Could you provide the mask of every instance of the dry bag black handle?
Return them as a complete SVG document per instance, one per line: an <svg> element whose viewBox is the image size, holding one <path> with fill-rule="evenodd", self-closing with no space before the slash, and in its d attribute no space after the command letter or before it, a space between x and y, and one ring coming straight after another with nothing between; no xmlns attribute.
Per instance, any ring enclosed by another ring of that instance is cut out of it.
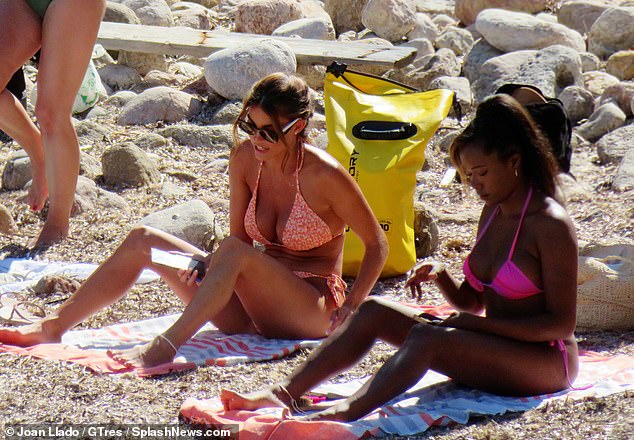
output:
<svg viewBox="0 0 634 440"><path fill-rule="evenodd" d="M415 124L408 122L380 121L362 121L354 126L352 129L352 135L358 139L369 140L402 140L407 139L413 136L417 133L417 128Z"/></svg>

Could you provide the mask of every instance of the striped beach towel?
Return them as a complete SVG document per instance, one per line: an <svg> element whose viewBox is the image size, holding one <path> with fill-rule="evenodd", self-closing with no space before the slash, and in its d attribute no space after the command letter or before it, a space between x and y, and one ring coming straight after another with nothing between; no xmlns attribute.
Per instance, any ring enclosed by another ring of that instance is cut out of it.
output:
<svg viewBox="0 0 634 440"><path fill-rule="evenodd" d="M499 396L458 385L441 374L430 372L417 384L405 393L362 419L351 423L323 422L307 422L284 418L283 411L277 408L268 408L255 411L223 411L219 399L187 399L181 407L181 416L191 421L216 425L240 425L240 440L263 438L271 440L281 440L291 438L344 440L361 438L368 435L412 435L421 433L433 426L446 426L459 423L466 424L471 416L482 415L492 415L529 410L556 399L577 399L590 396L601 397L634 389L634 356L619 355L609 357L585 351L580 357L581 367L575 386L580 388L590 385L586 390L565 390L557 393L521 398ZM310 394L322 394L332 397L345 397L351 395L365 382L366 378L341 384L328 383L312 390Z"/></svg>
<svg viewBox="0 0 634 440"><path fill-rule="evenodd" d="M302 348L311 348L317 346L321 340L293 340L269 339L256 335L226 335L208 323L193 337L178 350L173 362L150 368L134 368L126 366L114 360L107 355L106 351L110 349L125 349L148 342L171 326L179 315L170 315L141 321L114 325L99 329L70 331L64 335L60 344L42 344L31 347L23 348L0 344L0 352L6 352L46 359L65 360L83 365L98 373L109 374L133 371L140 376L152 376L195 368L200 365L210 365L227 366L242 363L272 360L284 357Z"/></svg>

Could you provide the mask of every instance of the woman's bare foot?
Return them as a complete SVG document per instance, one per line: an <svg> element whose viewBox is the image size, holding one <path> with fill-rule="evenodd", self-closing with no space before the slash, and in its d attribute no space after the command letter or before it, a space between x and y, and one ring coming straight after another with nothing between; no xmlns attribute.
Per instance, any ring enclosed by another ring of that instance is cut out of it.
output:
<svg viewBox="0 0 634 440"><path fill-rule="evenodd" d="M107 350L108 356L129 367L142 368L148 368L173 361L175 354L174 349L163 339L158 337L146 344L138 346L125 350Z"/></svg>
<svg viewBox="0 0 634 440"><path fill-rule="evenodd" d="M222 388L220 398L226 411L235 410L255 410L261 408L275 407L288 408L288 405L282 401L274 391L275 387L272 388L247 394L242 394Z"/></svg>
<svg viewBox="0 0 634 440"><path fill-rule="evenodd" d="M349 413L349 406L345 400L324 410L303 416L298 418L298 420L307 421L325 421L348 422L353 421L359 418L354 416Z"/></svg>
<svg viewBox="0 0 634 440"><path fill-rule="evenodd" d="M48 190L46 178L44 172L38 172L34 169L33 171L31 185L29 188L26 200L31 210L36 211L41 211L44 207L46 201L48 197Z"/></svg>
<svg viewBox="0 0 634 440"><path fill-rule="evenodd" d="M67 225L61 227L56 225L50 224L47 221L40 232L40 233L36 239L30 241L28 245L31 248L41 247L45 246L49 246L62 241L68 237L69 233L69 229Z"/></svg>
<svg viewBox="0 0 634 440"><path fill-rule="evenodd" d="M51 321L45 320L41 320L28 325L14 328L0 328L0 343L17 346L26 347L44 343L57 343L61 341L61 333L55 330L55 326Z"/></svg>

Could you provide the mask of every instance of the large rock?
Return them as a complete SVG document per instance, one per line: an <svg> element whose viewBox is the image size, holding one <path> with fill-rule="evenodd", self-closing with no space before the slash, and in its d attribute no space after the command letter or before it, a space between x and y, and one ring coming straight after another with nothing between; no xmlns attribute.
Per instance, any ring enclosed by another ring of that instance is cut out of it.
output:
<svg viewBox="0 0 634 440"><path fill-rule="evenodd" d="M74 124L75 130L79 139L79 143L83 146L88 145L92 145L109 140L112 131L105 126L94 121L86 120L75 122Z"/></svg>
<svg viewBox="0 0 634 440"><path fill-rule="evenodd" d="M622 80L627 80L634 79L634 50L629 50L625 51L620 51L610 56L608 59L606 67L607 72Z"/></svg>
<svg viewBox="0 0 634 440"><path fill-rule="evenodd" d="M414 25L412 29L407 33L407 37L409 41L416 39L427 39L431 41L435 41L438 36L440 32L437 26L427 14L421 13L416 13Z"/></svg>
<svg viewBox="0 0 634 440"><path fill-rule="evenodd" d="M196 29L205 30L212 29L214 16L208 8L198 4L190 2L179 2L174 4L171 9L173 14L175 25Z"/></svg>
<svg viewBox="0 0 634 440"><path fill-rule="evenodd" d="M628 125L617 129L616 129L602 137L596 144L597 152L600 161L605 164L616 163L620 163L627 152L633 149L632 143L632 139L634 139L634 125Z"/></svg>
<svg viewBox="0 0 634 440"><path fill-rule="evenodd" d="M79 176L78 178L71 215L74 216L96 209L105 210L115 210L122 213L128 213L130 209L129 205L125 199L117 194L105 190L97 186L94 181L83 176Z"/></svg>
<svg viewBox="0 0 634 440"><path fill-rule="evenodd" d="M420 202L415 202L415 211L414 230L416 254L417 258L424 258L433 254L437 249L439 241L439 229L433 212L428 209Z"/></svg>
<svg viewBox="0 0 634 440"><path fill-rule="evenodd" d="M27 153L23 150L19 150L11 154L4 167L2 175L2 190L19 190L24 188L27 183L32 179L32 169L30 159Z"/></svg>
<svg viewBox="0 0 634 440"><path fill-rule="evenodd" d="M111 147L106 150L102 156L102 167L104 180L106 184L114 186L141 186L159 182L161 177L159 171L154 163L145 152L135 145L129 142L124 144Z"/></svg>
<svg viewBox="0 0 634 440"><path fill-rule="evenodd" d="M11 211L5 206L0 204L0 234L7 234L9 235L18 232L18 228L16 223L13 218Z"/></svg>
<svg viewBox="0 0 634 440"><path fill-rule="evenodd" d="M455 16L467 25L474 23L479 13L484 9L497 8L512 11L518 11L532 13L538 12L544 10L549 4L550 0L455 0Z"/></svg>
<svg viewBox="0 0 634 440"><path fill-rule="evenodd" d="M173 25L174 23L173 15L168 4L163 0L123 0L121 3L131 9L139 19L141 23L145 25L164 26L168 27Z"/></svg>
<svg viewBox="0 0 634 440"><path fill-rule="evenodd" d="M594 23L603 12L611 7L608 1L600 0L593 0L589 1L569 1L563 3L557 13L558 22L584 35L588 33Z"/></svg>
<svg viewBox="0 0 634 440"><path fill-rule="evenodd" d="M452 50L456 55L461 56L469 52L474 43L473 35L466 29L455 27L448 27L441 33L435 41L435 46L438 48L447 48Z"/></svg>
<svg viewBox="0 0 634 440"><path fill-rule="evenodd" d="M587 122L579 126L576 132L583 138L592 142L596 141L606 134L615 129L624 125L626 118L625 113L615 104L609 101L608 103L601 105L590 117Z"/></svg>
<svg viewBox="0 0 634 440"><path fill-rule="evenodd" d="M445 89L454 91L456 99L463 114L467 114L473 109L473 95L471 90L469 81L463 77L438 77L430 82L429 88L430 90L437 89ZM451 112L453 112L452 108Z"/></svg>
<svg viewBox="0 0 634 440"><path fill-rule="evenodd" d="M272 35L277 36L296 36L307 39L328 40L335 40L335 31L330 18L320 17L315 18L305 18L292 21L282 25L273 31Z"/></svg>
<svg viewBox="0 0 634 440"><path fill-rule="evenodd" d="M153 70L167 71L168 65L165 55L161 54L119 51L118 60L118 64L128 66L136 70L139 74L144 75Z"/></svg>
<svg viewBox="0 0 634 440"><path fill-rule="evenodd" d="M601 61L596 55L589 52L580 52L579 55L581 59L582 63L582 71L585 72L599 70L601 65Z"/></svg>
<svg viewBox="0 0 634 440"><path fill-rule="evenodd" d="M554 45L561 45L570 47L581 53L586 49L583 37L577 32L559 24L545 21L525 13L514 12L498 9L488 9L483 11L478 15L475 25L478 32L493 46L502 51L507 52L530 49L540 49Z"/></svg>
<svg viewBox="0 0 634 440"><path fill-rule="evenodd" d="M634 148L631 148L624 156L617 170L612 186L613 189L619 191L627 191L634 188Z"/></svg>
<svg viewBox="0 0 634 440"><path fill-rule="evenodd" d="M558 97L562 102L572 123L575 124L580 120L588 118L592 113L594 109L594 98L592 94L582 87L576 86L569 86L562 91Z"/></svg>
<svg viewBox="0 0 634 440"><path fill-rule="evenodd" d="M620 83L607 87L603 92L600 98L600 104L603 104L607 102L615 102L626 115L628 117L632 116L631 102L634 100L634 82L629 81L625 81Z"/></svg>
<svg viewBox="0 0 634 440"><path fill-rule="evenodd" d="M405 82L416 88L423 90L427 90L434 79L439 77L446 76L458 77L460 73L460 65L454 52L449 49L444 48L439 50L430 58L426 64L407 73Z"/></svg>
<svg viewBox="0 0 634 440"><path fill-rule="evenodd" d="M237 32L260 34L270 35L274 30L283 24L298 19L305 18L300 4L297 0L250 0L239 3L235 14L235 28Z"/></svg>
<svg viewBox="0 0 634 440"><path fill-rule="evenodd" d="M110 1L106 2L106 10L103 19L104 22L110 22L130 24L139 24L141 23L139 19L132 9L131 10L128 6Z"/></svg>
<svg viewBox="0 0 634 440"><path fill-rule="evenodd" d="M113 90L129 90L142 81L141 75L133 68L122 64L108 64L98 70L101 80Z"/></svg>
<svg viewBox="0 0 634 440"><path fill-rule="evenodd" d="M584 87L595 96L598 96L602 95L606 88L617 84L620 82L619 79L605 72L599 71L591 71L589 72L584 72L583 75Z"/></svg>
<svg viewBox="0 0 634 440"><path fill-rule="evenodd" d="M212 238L215 233L215 218L214 214L207 204L200 200L193 200L149 215L140 221L140 225L150 226L169 233L190 243L202 249L206 248L207 242Z"/></svg>
<svg viewBox="0 0 634 440"><path fill-rule="evenodd" d="M241 99L247 95L254 83L270 73L278 72L295 73L297 64L294 53L288 45L282 42L270 39L263 39L254 41L237 47L221 50L210 55L207 59L204 66L206 79L211 88L217 93L227 99Z"/></svg>
<svg viewBox="0 0 634 440"><path fill-rule="evenodd" d="M464 58L463 69L463 74L472 84L479 78L482 65L487 61L503 54L503 52L493 47L485 39L479 39L471 48Z"/></svg>
<svg viewBox="0 0 634 440"><path fill-rule="evenodd" d="M362 23L380 37L392 42L400 41L405 36L414 28L416 20L416 12L415 7L410 0L368 0L362 12Z"/></svg>
<svg viewBox="0 0 634 440"><path fill-rule="evenodd" d="M588 35L588 50L602 58L606 58L617 51L624 50L628 50L634 47L634 7L618 7L606 10L593 24Z"/></svg>
<svg viewBox="0 0 634 440"><path fill-rule="evenodd" d="M325 0L324 4L324 8L331 18L336 31L339 34L343 33L350 30L355 31L360 31L364 28L361 18L363 9L367 1L368 0Z"/></svg>
<svg viewBox="0 0 634 440"><path fill-rule="evenodd" d="M168 122L177 122L193 116L199 112L201 108L201 102L192 95L167 87L156 87L147 90L135 97L124 106L118 119L119 125L140 125L154 123L159 121Z"/></svg>
<svg viewBox="0 0 634 440"><path fill-rule="evenodd" d="M493 93L503 84L510 83L529 84L537 87L547 96L557 96L562 89L570 85L583 86L583 80L581 69L581 63L578 53L569 47L555 45L538 51L520 51L508 53L488 60L480 67L478 79L472 85L477 103L487 96Z"/></svg>
<svg viewBox="0 0 634 440"><path fill-rule="evenodd" d="M166 138L171 138L180 145L184 145L192 147L201 147L205 148L214 147L218 147L230 150L233 145L233 129L231 125L200 126L194 125L173 125L160 130L159 134Z"/></svg>

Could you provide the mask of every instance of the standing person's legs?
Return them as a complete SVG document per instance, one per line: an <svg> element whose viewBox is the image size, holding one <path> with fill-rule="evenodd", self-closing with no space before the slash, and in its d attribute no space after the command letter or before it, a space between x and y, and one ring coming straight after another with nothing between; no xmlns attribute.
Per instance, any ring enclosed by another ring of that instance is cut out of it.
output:
<svg viewBox="0 0 634 440"><path fill-rule="evenodd" d="M40 47L41 35L41 20L23 0L0 0L0 58L2 62L0 66L0 129L13 138L29 155L32 168L32 185L29 191L28 202L31 209L40 210L44 206L48 193L45 171L45 161L40 132L29 117L25 109L16 97L5 88L12 76Z"/></svg>
<svg viewBox="0 0 634 440"><path fill-rule="evenodd" d="M49 190L49 210L46 222L36 241L36 245L56 242L66 237L69 232L69 221L79 169L79 148L77 136L72 123L72 105L84 77L92 52L101 20L105 10L105 0L54 0L49 7L43 21L40 65L38 73L38 100L36 106L36 114L42 135L46 161L46 173Z"/></svg>

